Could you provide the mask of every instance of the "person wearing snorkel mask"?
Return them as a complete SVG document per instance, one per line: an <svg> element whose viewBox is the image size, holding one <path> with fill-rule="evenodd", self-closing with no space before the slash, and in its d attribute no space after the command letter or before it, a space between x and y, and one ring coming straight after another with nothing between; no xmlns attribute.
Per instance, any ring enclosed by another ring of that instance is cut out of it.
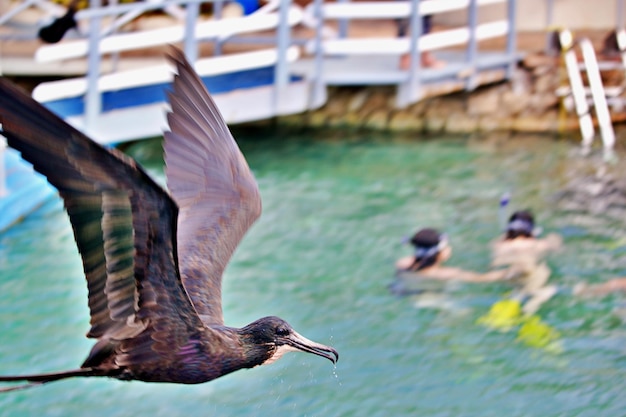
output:
<svg viewBox="0 0 626 417"><path fill-rule="evenodd" d="M514 269L519 273L517 277L520 287L515 297L525 300L523 308L524 313L531 314L538 310L541 305L556 293L556 287L547 285L551 270L543 259L548 253L560 249L562 244L562 238L554 233L542 238L537 237L539 233L535 225L534 217L529 210L521 210L513 213L510 217L504 235L492 244L492 266L497 267L505 266Z"/></svg>
<svg viewBox="0 0 626 417"><path fill-rule="evenodd" d="M452 251L446 236L435 229L425 228L418 231L409 241L415 250L414 255L401 258L396 263L397 275L418 279L431 280L477 282L493 282L512 278L516 273L510 269L497 270L486 273L480 273L464 270L460 268L444 266L442 264L451 257Z"/></svg>
<svg viewBox="0 0 626 417"><path fill-rule="evenodd" d="M519 271L523 271L522 275L524 286L517 295L528 298L523 308L525 312L533 312L556 292L556 286L546 285L550 275L550 270L542 259L547 253L560 249L562 242L561 238L555 234L551 234L542 239L536 237L537 233L532 214L527 210L516 212L510 217L506 232L502 238L493 244L493 266L510 265L515 265ZM578 283L572 289L572 295L583 297L601 297L616 293L626 293L626 277L612 278L605 282L592 284L584 283Z"/></svg>
<svg viewBox="0 0 626 417"><path fill-rule="evenodd" d="M493 244L492 249L493 266L506 265L514 263L518 264L522 261L534 261L544 256L548 253L560 249L562 242L561 237L555 234L550 234L544 238L539 238L540 229L535 226L534 217L532 213L528 210L521 210L513 213L509 218L504 235Z"/></svg>

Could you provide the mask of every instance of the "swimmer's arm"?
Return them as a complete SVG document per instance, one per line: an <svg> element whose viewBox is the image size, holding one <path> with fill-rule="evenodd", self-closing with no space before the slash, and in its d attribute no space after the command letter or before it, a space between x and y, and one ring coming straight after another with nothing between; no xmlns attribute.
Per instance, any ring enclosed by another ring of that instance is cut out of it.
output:
<svg viewBox="0 0 626 417"><path fill-rule="evenodd" d="M470 272L466 273L466 275L463 280L467 282L492 282L505 281L510 280L516 278L519 274L517 270L513 268L505 268L507 269L502 269L490 271L482 274Z"/></svg>
<svg viewBox="0 0 626 417"><path fill-rule="evenodd" d="M515 278L517 275L517 271L512 268L491 271L486 273L478 273L457 268L443 267L438 269L437 274L433 278L445 280L477 283L486 282L493 282L509 280Z"/></svg>
<svg viewBox="0 0 626 417"><path fill-rule="evenodd" d="M415 257L413 256L407 256L402 258L401 258L396 261L396 269L399 271L406 271L410 270L413 265L415 264Z"/></svg>
<svg viewBox="0 0 626 417"><path fill-rule="evenodd" d="M555 251L561 249L563 242L563 240L561 236L555 233L552 233L548 235L543 239L545 243L546 249L546 250L551 251Z"/></svg>
<svg viewBox="0 0 626 417"><path fill-rule="evenodd" d="M581 284L577 285L574 289L574 294L582 296L604 296L616 292L626 292L626 277L620 278L613 279L601 284L589 285Z"/></svg>

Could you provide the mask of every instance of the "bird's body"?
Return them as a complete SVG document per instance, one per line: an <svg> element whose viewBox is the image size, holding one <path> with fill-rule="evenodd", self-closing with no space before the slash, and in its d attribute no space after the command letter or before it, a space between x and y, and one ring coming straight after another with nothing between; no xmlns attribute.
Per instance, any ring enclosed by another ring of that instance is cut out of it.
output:
<svg viewBox="0 0 626 417"><path fill-rule="evenodd" d="M217 108L201 81L180 51L174 50L172 59L178 71L169 97L172 110L168 115L169 131L165 133L164 144L168 192L155 183L134 161L116 150L103 148L67 124L5 80L0 79L0 123L8 144L16 149L59 190L72 225L88 285L91 326L87 336L98 340L80 369L52 374L0 377L0 381L25 381L35 384L76 376L106 376L120 379L191 384L205 382L237 370L272 362L286 350L307 351L337 361L337 351L302 337L279 317L264 317L240 329L224 326L221 304L221 285L222 273L239 241L261 212L261 200L256 182Z"/></svg>

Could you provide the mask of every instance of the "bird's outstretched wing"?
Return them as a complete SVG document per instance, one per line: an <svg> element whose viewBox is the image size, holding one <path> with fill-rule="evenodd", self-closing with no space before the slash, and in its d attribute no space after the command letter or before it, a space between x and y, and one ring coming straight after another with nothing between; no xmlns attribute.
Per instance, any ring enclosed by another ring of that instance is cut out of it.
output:
<svg viewBox="0 0 626 417"><path fill-rule="evenodd" d="M196 310L206 324L223 324L221 301L221 288L222 274L235 249L245 233L261 213L261 202L257 184L245 160L219 111L202 82L179 50L173 50L171 58L178 70L170 97L172 111L168 116L170 131L165 133L164 147L168 188L179 207L178 230L178 259L182 280Z"/></svg>
<svg viewBox="0 0 626 417"><path fill-rule="evenodd" d="M177 209L169 195L161 188L132 160L114 149L108 150L95 143L42 106L5 79L0 79L0 114L1 132L7 139L9 145L14 148L56 187L64 201L73 229L76 242L81 255L88 286L91 328L87 336L100 339L96 347L106 350L109 342L120 342L130 361L140 362L155 359L158 355L186 342L186 336L203 326L184 290L177 270L175 244ZM103 354L96 349L91 355Z"/></svg>

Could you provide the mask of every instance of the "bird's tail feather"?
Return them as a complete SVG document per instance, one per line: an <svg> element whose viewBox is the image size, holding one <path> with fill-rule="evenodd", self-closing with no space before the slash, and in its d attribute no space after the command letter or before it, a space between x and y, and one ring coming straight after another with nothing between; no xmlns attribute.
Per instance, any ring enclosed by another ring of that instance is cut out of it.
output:
<svg viewBox="0 0 626 417"><path fill-rule="evenodd" d="M18 385L0 388L0 394L3 393L15 391L22 390L41 385L45 383L46 382L35 382L33 383L29 383Z"/></svg>
<svg viewBox="0 0 626 417"><path fill-rule="evenodd" d="M53 373L48 373L24 375L0 376L0 382L26 382L23 384L4 387L0 387L0 393L15 391L24 389L67 378L76 377L81 377L94 376L95 374L91 368L81 368L73 370Z"/></svg>

